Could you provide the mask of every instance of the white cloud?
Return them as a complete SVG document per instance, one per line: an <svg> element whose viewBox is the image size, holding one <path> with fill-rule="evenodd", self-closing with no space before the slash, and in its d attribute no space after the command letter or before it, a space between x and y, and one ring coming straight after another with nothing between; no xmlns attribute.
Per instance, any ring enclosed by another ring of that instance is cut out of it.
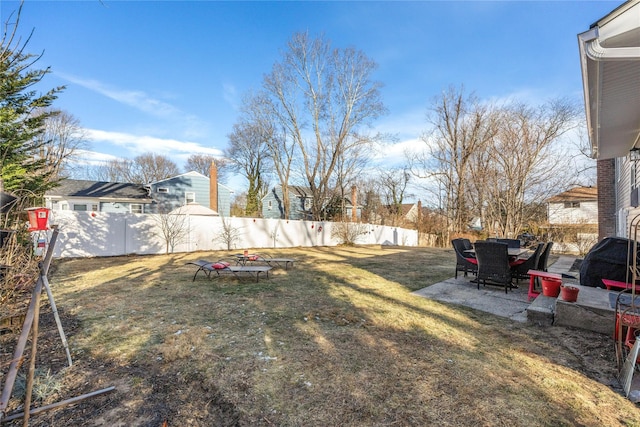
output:
<svg viewBox="0 0 640 427"><path fill-rule="evenodd" d="M91 129L85 129L88 139L95 142L109 143L125 149L133 155L137 155L148 152L152 152L165 155L181 157L185 155L198 154L208 154L216 156L222 156L222 151L215 148L205 147L195 142L159 138L145 135L134 135L126 133L106 131Z"/></svg>
<svg viewBox="0 0 640 427"><path fill-rule="evenodd" d="M73 83L91 90L116 101L132 107L149 114L161 117L169 117L177 115L183 115L179 109L163 101L155 99L142 91L136 90L126 90L115 88L93 79L85 79L70 75L65 74L60 76Z"/></svg>
<svg viewBox="0 0 640 427"><path fill-rule="evenodd" d="M91 165L91 166L104 164L106 162L117 159L117 157L109 154L97 152L89 150L78 150L76 154L76 163L83 165Z"/></svg>
<svg viewBox="0 0 640 427"><path fill-rule="evenodd" d="M374 157L374 162L381 166L392 167L403 166L407 164L406 153L416 153L422 151L426 144L419 138L414 138L395 143L378 146L376 150L376 154Z"/></svg>

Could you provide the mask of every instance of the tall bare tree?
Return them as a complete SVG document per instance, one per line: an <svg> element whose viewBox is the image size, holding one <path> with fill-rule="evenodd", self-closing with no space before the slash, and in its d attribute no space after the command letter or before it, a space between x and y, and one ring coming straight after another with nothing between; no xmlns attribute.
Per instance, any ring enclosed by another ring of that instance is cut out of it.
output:
<svg viewBox="0 0 640 427"><path fill-rule="evenodd" d="M292 173L292 169L297 153L297 146L292 138L288 138L286 128L278 124L278 118L284 115L280 106L272 103L267 92L251 93L245 96L242 109L243 115L238 125L251 127L252 131L260 134L261 141L266 146L270 163L273 167L273 173L277 178L280 184L283 197L282 203L284 218L288 220L291 210L289 195L289 184ZM248 159L239 159L243 153L237 151L233 156L234 160L246 163ZM269 189L265 187L265 194Z"/></svg>
<svg viewBox="0 0 640 427"><path fill-rule="evenodd" d="M468 192L470 185L469 164L475 152L484 148L496 133L495 118L491 107L480 103L474 95L466 95L463 88L451 87L434 100L428 120L432 127L422 138L425 144L425 150L411 159L413 172L419 177L435 180L439 191L444 191L442 208L448 219L448 230L454 232L465 231L473 214L468 203Z"/></svg>
<svg viewBox="0 0 640 427"><path fill-rule="evenodd" d="M217 172L218 182L225 183L228 177L231 166L231 162L227 159L223 158L218 158L212 155L206 154L192 154L187 160L185 164L185 172L196 171L210 178L210 169L211 163L215 163Z"/></svg>
<svg viewBox="0 0 640 427"><path fill-rule="evenodd" d="M377 65L362 52L352 48L342 49L333 49L328 41L321 37L313 39L306 33L297 33L292 36L280 62L275 63L270 74L266 76L263 83L264 95L273 129L283 129L278 134L282 139L273 138L288 148L295 146L300 156L300 172L312 192L312 215L314 219L321 219L325 201L332 190L331 179L341 156L361 144L366 144L371 141L362 135L361 130L386 111L380 98L380 83L370 80Z"/></svg>
<svg viewBox="0 0 640 427"><path fill-rule="evenodd" d="M232 169L238 172L248 180L248 189L246 195L245 215L250 216L257 216L261 211L260 201L266 193L267 189L265 185L268 168L271 164L267 140L272 136L265 132L265 128L257 122L253 121L234 124L232 133L228 135L229 145L225 152L225 156L230 159Z"/></svg>
<svg viewBox="0 0 640 427"><path fill-rule="evenodd" d="M574 126L578 110L574 104L566 100L554 100L536 108L518 103L503 108L500 117L497 136L493 139L483 170L483 178L486 183L483 187L487 221L488 225L497 227L497 233L506 236L516 236L521 230L527 219L531 214L527 209L536 207L535 201L543 201L572 180L566 176L566 170L572 170L569 156L557 146L558 139Z"/></svg>

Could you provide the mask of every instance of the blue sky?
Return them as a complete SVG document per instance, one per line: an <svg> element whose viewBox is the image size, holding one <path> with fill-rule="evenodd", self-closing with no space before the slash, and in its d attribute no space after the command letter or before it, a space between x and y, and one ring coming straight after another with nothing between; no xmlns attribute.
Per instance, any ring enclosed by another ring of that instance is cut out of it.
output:
<svg viewBox="0 0 640 427"><path fill-rule="evenodd" d="M561 95L583 101L577 35L623 2L619 1L493 1L332 2L112 1L47 1L25 0L19 30L23 37L35 30L27 50L33 53L45 52L37 67L51 66L52 73L45 78L43 89L66 85L55 106L75 116L91 137L90 149L97 158L130 157L150 151L170 156L180 165L191 153L221 154L237 116L241 95L260 86L263 76L268 73L294 32L308 31L313 35L323 34L337 47L357 47L380 65L374 78L384 84L382 95L389 114L378 121L376 129L399 136L397 147L388 151L399 155L404 147L414 145L426 127L425 115L433 98L450 85L463 86L485 100L515 99L535 104ZM0 1L0 17L4 23L20 3L4 0Z"/></svg>

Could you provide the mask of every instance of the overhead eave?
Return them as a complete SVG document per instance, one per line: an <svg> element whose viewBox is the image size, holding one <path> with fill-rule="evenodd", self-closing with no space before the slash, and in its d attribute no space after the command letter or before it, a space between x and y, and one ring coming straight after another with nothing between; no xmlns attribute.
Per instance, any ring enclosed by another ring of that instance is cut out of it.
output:
<svg viewBox="0 0 640 427"><path fill-rule="evenodd" d="M633 0L627 2L593 25L590 30L578 35L587 123L593 158L602 159L626 156L632 148L640 148L640 0Z"/></svg>

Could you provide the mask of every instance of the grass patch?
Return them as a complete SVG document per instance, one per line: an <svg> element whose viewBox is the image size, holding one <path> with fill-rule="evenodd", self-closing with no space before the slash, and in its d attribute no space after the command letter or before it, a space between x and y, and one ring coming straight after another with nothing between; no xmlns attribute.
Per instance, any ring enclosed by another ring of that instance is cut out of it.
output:
<svg viewBox="0 0 640 427"><path fill-rule="evenodd" d="M455 257L451 250L419 248L339 247L265 251L275 256L298 258L293 269L273 269L268 280L226 277L191 281L196 268L184 264L195 259L218 259L229 255L221 252L56 261L56 270L51 280L59 309L80 323L69 339L78 364L71 369L75 383L66 385L70 389L91 378L100 383L125 382L110 402L96 399L81 406L88 420L135 425L205 425L353 426L404 425L522 425L533 426L586 425L640 425L640 417L634 405L597 379L575 348L570 348L566 337L572 333L559 328L539 329L491 315L414 296L410 292L454 276ZM611 367L615 364L610 348L602 349L592 362ZM58 424L79 414L67 408L56 413ZM113 414L104 414L105 406L113 406Z"/></svg>

